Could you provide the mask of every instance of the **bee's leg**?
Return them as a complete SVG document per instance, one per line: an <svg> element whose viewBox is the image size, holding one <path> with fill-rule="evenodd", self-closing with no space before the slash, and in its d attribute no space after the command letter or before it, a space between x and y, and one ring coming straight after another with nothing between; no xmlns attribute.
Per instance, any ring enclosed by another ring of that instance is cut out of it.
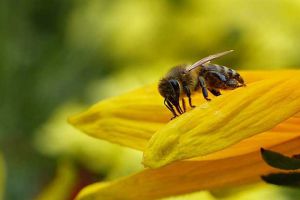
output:
<svg viewBox="0 0 300 200"><path fill-rule="evenodd" d="M199 82L200 86L202 89L202 91L203 95L206 100L210 101L211 99L208 98L208 94L205 82L205 79L201 76L199 76Z"/></svg>
<svg viewBox="0 0 300 200"><path fill-rule="evenodd" d="M184 88L184 91L188 98L190 107L193 108L196 106L192 105L191 93L189 87L187 86L182 87Z"/></svg>
<svg viewBox="0 0 300 200"><path fill-rule="evenodd" d="M207 89L215 96L217 96L221 95L221 92L219 90L212 88Z"/></svg>
<svg viewBox="0 0 300 200"><path fill-rule="evenodd" d="M165 99L164 102L165 106L171 111L174 116L171 118L171 120L177 117L178 116L175 111L171 103Z"/></svg>
<svg viewBox="0 0 300 200"><path fill-rule="evenodd" d="M228 81L228 80L225 75L217 71L211 71L209 74L214 76L221 81L224 82Z"/></svg>
<svg viewBox="0 0 300 200"><path fill-rule="evenodd" d="M175 106L176 109L179 114L183 114L183 112L179 104Z"/></svg>
<svg viewBox="0 0 300 200"><path fill-rule="evenodd" d="M186 112L186 106L184 98L182 98L182 102L183 112Z"/></svg>

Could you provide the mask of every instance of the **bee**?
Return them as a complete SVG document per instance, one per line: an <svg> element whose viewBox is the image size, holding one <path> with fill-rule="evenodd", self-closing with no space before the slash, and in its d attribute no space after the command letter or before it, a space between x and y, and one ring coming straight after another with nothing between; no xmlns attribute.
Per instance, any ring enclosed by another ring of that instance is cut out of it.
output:
<svg viewBox="0 0 300 200"><path fill-rule="evenodd" d="M188 97L189 106L192 108L196 107L192 103L191 94L201 89L203 96L208 101L212 100L208 96L208 90L215 96L221 95L220 89L225 90L231 90L235 89L239 87L246 86L243 79L238 72L225 66L221 66L216 64L212 64L210 61L223 56L232 52L233 50L223 52L219 53L204 58L189 66L183 65L176 66L170 69L166 76L160 80L158 88L159 92L164 99L164 104L172 113L174 116L170 119L173 119L179 115L183 114L186 110L186 105L184 97ZM182 101L182 108L180 104L180 100Z"/></svg>

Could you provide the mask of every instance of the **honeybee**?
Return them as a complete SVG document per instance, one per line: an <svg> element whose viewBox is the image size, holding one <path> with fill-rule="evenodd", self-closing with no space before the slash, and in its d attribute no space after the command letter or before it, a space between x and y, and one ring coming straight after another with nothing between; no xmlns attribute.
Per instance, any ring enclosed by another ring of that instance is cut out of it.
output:
<svg viewBox="0 0 300 200"><path fill-rule="evenodd" d="M189 105L191 108L195 107L192 103L191 95L192 93L201 89L203 95L206 100L209 101L208 92L209 91L215 96L221 95L220 89L225 90L231 90L235 89L239 87L246 86L243 79L238 72L234 70L227 67L214 64L209 62L232 52L233 50L223 52L219 53L204 58L189 66L185 65L181 65L171 68L164 78L160 80L158 88L159 92L164 99L164 103L167 108L171 111L174 116L170 119L172 119L182 114L186 111L186 105L184 97L188 98ZM180 99L182 102L182 108L180 103Z"/></svg>

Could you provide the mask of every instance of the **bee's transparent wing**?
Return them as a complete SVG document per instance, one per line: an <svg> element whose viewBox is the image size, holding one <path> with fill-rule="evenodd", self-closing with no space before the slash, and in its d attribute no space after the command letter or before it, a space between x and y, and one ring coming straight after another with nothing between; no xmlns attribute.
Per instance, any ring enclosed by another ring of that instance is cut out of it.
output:
<svg viewBox="0 0 300 200"><path fill-rule="evenodd" d="M190 66L186 68L186 71L190 71L210 61L223 56L230 53L234 51L235 50L229 50L224 52L223 52L208 56L198 61Z"/></svg>

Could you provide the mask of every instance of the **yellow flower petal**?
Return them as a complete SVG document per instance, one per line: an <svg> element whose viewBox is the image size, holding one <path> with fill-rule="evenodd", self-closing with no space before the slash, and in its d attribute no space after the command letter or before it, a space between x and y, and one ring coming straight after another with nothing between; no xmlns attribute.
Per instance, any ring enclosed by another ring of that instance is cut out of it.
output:
<svg viewBox="0 0 300 200"><path fill-rule="evenodd" d="M280 133L268 132L261 135L257 135L231 147L214 154L197 159L182 161L174 163L158 169L147 169L137 174L111 182L98 183L83 189L77 197L77 200L94 200L98 199L105 200L114 200L118 199L127 200L150 200L202 190L208 190L221 188L225 186L233 186L258 181L261 175L273 172L277 170L264 163L257 148L261 143L261 146L289 155L299 153L299 146L300 140L299 133ZM255 145L254 149L245 148L243 146ZM223 158L223 155L229 155L227 158ZM231 153L236 155L230 155Z"/></svg>
<svg viewBox="0 0 300 200"><path fill-rule="evenodd" d="M270 79L251 83L247 87L238 89L214 99L214 100L197 107L191 111L172 121L154 134L148 144L147 148L144 152L144 164L152 168L157 168L177 160L185 159L208 154L220 150L233 144L243 139L268 130L300 111L300 92L299 87L300 83L300 79Z"/></svg>
<svg viewBox="0 0 300 200"><path fill-rule="evenodd" d="M148 141L153 134L167 123L169 122L172 115L164 106L162 97L158 94L157 87L157 83L131 92L126 93L122 95L99 102L86 111L69 118L69 123L91 136L136 149L140 150L144 150ZM300 76L300 70L285 70L283 71L240 71L247 83L276 77L284 77L288 78L296 76ZM193 104L200 105L205 102L205 101L200 93L193 96Z"/></svg>
<svg viewBox="0 0 300 200"><path fill-rule="evenodd" d="M277 132L269 131L271 132L265 132L246 139L245 139L238 143L231 146L231 147L223 149L223 150L212 153L205 156L197 157L190 159L193 160L212 160L228 158L243 155L260 150L260 148L270 148L281 143L284 143L297 137L299 137L299 131L298 133L294 132L285 132L283 131L279 133Z"/></svg>
<svg viewBox="0 0 300 200"><path fill-rule="evenodd" d="M73 190L76 185L76 182L78 178L78 176L74 167L69 161L63 161L59 166L55 177L54 178L43 190L35 199L38 200L51 200L53 199L58 200L62 200L69 199L72 195Z"/></svg>
<svg viewBox="0 0 300 200"><path fill-rule="evenodd" d="M211 160L222 159L241 155L246 154L257 151L262 147L267 149L279 144L284 143L299 136L300 128L300 118L294 117L289 119L273 128L271 131L264 132L243 140L232 146L205 156L197 157L191 159L200 160ZM296 129L291 130L290 126Z"/></svg>
<svg viewBox="0 0 300 200"><path fill-rule="evenodd" d="M278 124L277 126L272 129L273 131L278 132L296 132L300 133L300 116L298 116L294 115L294 116L290 118L282 123Z"/></svg>
<svg viewBox="0 0 300 200"><path fill-rule="evenodd" d="M247 83L251 83L257 81L273 78L278 78L280 79L286 77L284 78L289 79L295 77L299 77L300 73L300 70L245 70L243 71L244 70L240 71L241 76L245 78L246 82Z"/></svg>
<svg viewBox="0 0 300 200"><path fill-rule="evenodd" d="M171 116L168 110L164 108L162 100L157 91L156 86L148 86L138 90L113 98L102 101L93 106L85 112L69 118L70 123L84 132L94 137L107 140L111 142L130 147L136 149L143 150L151 136L166 123L170 120Z"/></svg>

